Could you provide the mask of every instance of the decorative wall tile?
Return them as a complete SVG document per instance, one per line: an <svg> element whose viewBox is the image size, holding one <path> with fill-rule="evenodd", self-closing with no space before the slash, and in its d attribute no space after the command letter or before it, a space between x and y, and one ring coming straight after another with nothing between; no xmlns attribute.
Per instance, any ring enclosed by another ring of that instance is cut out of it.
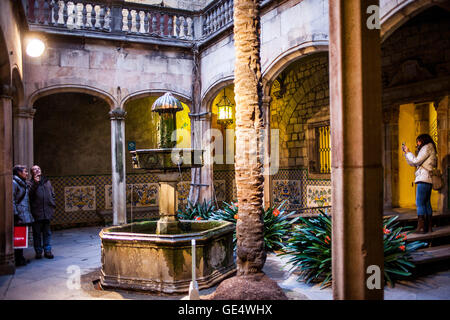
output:
<svg viewBox="0 0 450 320"><path fill-rule="evenodd" d="M78 186L74 187L64 187L65 210L66 212L83 211L92 211L96 210L96 190L95 186Z"/></svg>
<svg viewBox="0 0 450 320"><path fill-rule="evenodd" d="M225 180L215 180L214 183L214 187L216 198L216 200L220 203L224 201L227 201L226 182Z"/></svg>
<svg viewBox="0 0 450 320"><path fill-rule="evenodd" d="M322 207L331 206L332 202L332 197L331 186L307 186L307 207L311 208L316 207Z"/></svg>
<svg viewBox="0 0 450 320"><path fill-rule="evenodd" d="M159 188L158 183L139 183L137 184L127 184L127 207L131 207L132 204L134 208L135 207L147 207L158 206L159 194ZM105 185L105 209L112 209L112 185Z"/></svg>
<svg viewBox="0 0 450 320"><path fill-rule="evenodd" d="M178 207L180 208L184 208L187 206L189 197L190 187L190 181L182 181L177 184L178 200Z"/></svg>
<svg viewBox="0 0 450 320"><path fill-rule="evenodd" d="M297 180L273 180L273 200L274 204L278 204L286 200L286 205L293 206L299 206L302 204L301 193L301 182Z"/></svg>

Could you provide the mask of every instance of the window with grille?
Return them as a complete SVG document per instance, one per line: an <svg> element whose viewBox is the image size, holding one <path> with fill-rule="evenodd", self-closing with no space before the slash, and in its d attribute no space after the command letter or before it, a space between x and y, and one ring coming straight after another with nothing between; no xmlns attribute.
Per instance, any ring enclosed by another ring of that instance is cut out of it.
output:
<svg viewBox="0 0 450 320"><path fill-rule="evenodd" d="M331 158L330 135L330 125L316 127L316 135L317 151L318 167L316 172L320 173L324 173L326 174L331 172Z"/></svg>
<svg viewBox="0 0 450 320"><path fill-rule="evenodd" d="M317 118L308 120L307 138L308 144L308 170L311 177L321 179L328 179L331 172L331 146L329 116L318 116Z"/></svg>

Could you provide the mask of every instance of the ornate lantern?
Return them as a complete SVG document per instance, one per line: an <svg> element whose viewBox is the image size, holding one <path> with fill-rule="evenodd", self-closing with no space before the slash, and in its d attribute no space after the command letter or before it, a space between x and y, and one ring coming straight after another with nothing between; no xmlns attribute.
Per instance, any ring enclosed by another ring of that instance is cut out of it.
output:
<svg viewBox="0 0 450 320"><path fill-rule="evenodd" d="M224 88L223 96L217 105L218 111L218 118L217 122L220 124L224 125L225 127L232 123L233 123L233 113L232 115L233 109L233 105L225 93L225 89Z"/></svg>

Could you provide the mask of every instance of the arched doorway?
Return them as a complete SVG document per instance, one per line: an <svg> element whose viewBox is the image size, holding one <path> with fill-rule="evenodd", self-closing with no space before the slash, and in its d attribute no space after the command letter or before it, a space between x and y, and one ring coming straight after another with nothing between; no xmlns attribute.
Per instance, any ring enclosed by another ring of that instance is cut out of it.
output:
<svg viewBox="0 0 450 320"><path fill-rule="evenodd" d="M151 107L157 98L163 94L155 93L151 93L138 96L126 101L124 107L127 113L125 120L125 130L126 152L136 149L156 149L157 145L159 121L159 117L158 113L152 112ZM159 201L158 186L158 179L153 173L147 173L132 167L131 156L126 153L127 191L127 203L128 221L134 221L142 219L150 219L158 217L158 205ZM177 147L182 148L191 148L191 123L189 115L190 109L185 99L178 96L183 106L183 110L176 113L177 132L176 133ZM178 208L183 209L187 204L189 195L191 180L191 171L182 172L180 180L177 187L178 193ZM112 190L108 190L109 195Z"/></svg>
<svg viewBox="0 0 450 320"><path fill-rule="evenodd" d="M54 227L64 227L102 224L110 219L105 206L105 186L111 184L111 122L109 116L110 106L106 101L90 94L74 92L64 92L45 95L37 99L33 104L36 110L33 127L34 135L34 163L41 167L44 175L48 177L54 187L57 205L52 223Z"/></svg>
<svg viewBox="0 0 450 320"><path fill-rule="evenodd" d="M285 200L288 210L295 210L302 213L316 213L320 210L324 210L331 205L331 186L330 175L331 153L329 121L329 87L328 52L316 52L291 62L280 71L270 87L270 127L272 136L276 131L279 137L278 148L271 146L271 150L279 150L279 170L271 178L271 204L279 204Z"/></svg>
<svg viewBox="0 0 450 320"><path fill-rule="evenodd" d="M422 133L428 133L434 138L438 148L439 168L444 175L444 181L448 181L448 124L448 91L450 87L450 56L444 52L449 52L448 33L450 22L450 11L438 6L432 6L422 11L399 27L386 38L382 44L383 107L385 126L385 158L385 207L395 207L415 209L415 197L414 168L408 166L401 151L401 142L406 142L410 149L414 150L416 137ZM444 212L448 210L448 187L446 182L445 187L438 192L433 190L432 199L432 206L434 211Z"/></svg>
<svg viewBox="0 0 450 320"><path fill-rule="evenodd" d="M229 203L237 201L235 178L234 158L235 152L235 129L236 127L234 85L232 84L223 83L221 86L217 87L217 93L211 103L211 133L214 137L214 150L212 156L214 157L213 172L213 199L218 207L222 207L224 202ZM219 109L228 105L230 107L229 114L226 114Z"/></svg>

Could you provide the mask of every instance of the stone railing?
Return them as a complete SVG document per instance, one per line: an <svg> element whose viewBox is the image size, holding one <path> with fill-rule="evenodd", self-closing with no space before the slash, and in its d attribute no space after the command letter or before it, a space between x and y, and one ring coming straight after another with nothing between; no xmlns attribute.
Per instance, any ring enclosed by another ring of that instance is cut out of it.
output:
<svg viewBox="0 0 450 320"><path fill-rule="evenodd" d="M203 20L202 33L202 37L206 38L207 37L219 31L225 27L233 23L233 0L213 1L213 5L207 8L206 9L202 16Z"/></svg>
<svg viewBox="0 0 450 320"><path fill-rule="evenodd" d="M119 2L115 3L111 1L108 5L105 1L92 0L88 1L84 0L26 0L26 11L28 23L34 25L53 27L72 30L103 31L161 38L166 38L184 40L194 40L194 21L193 14L187 11L164 8Z"/></svg>
<svg viewBox="0 0 450 320"><path fill-rule="evenodd" d="M105 33L110 33L112 37L137 36L143 39L156 39L160 42L170 40L170 44L185 43L195 40L208 41L233 25L233 0L223 0L213 1L201 11L193 11L127 2L119 0L21 0L25 11L27 20L31 30L58 33L64 33L76 31L83 33L88 36L102 31L103 35L94 35L98 37L106 37ZM260 6L264 6L272 0L263 0Z"/></svg>

